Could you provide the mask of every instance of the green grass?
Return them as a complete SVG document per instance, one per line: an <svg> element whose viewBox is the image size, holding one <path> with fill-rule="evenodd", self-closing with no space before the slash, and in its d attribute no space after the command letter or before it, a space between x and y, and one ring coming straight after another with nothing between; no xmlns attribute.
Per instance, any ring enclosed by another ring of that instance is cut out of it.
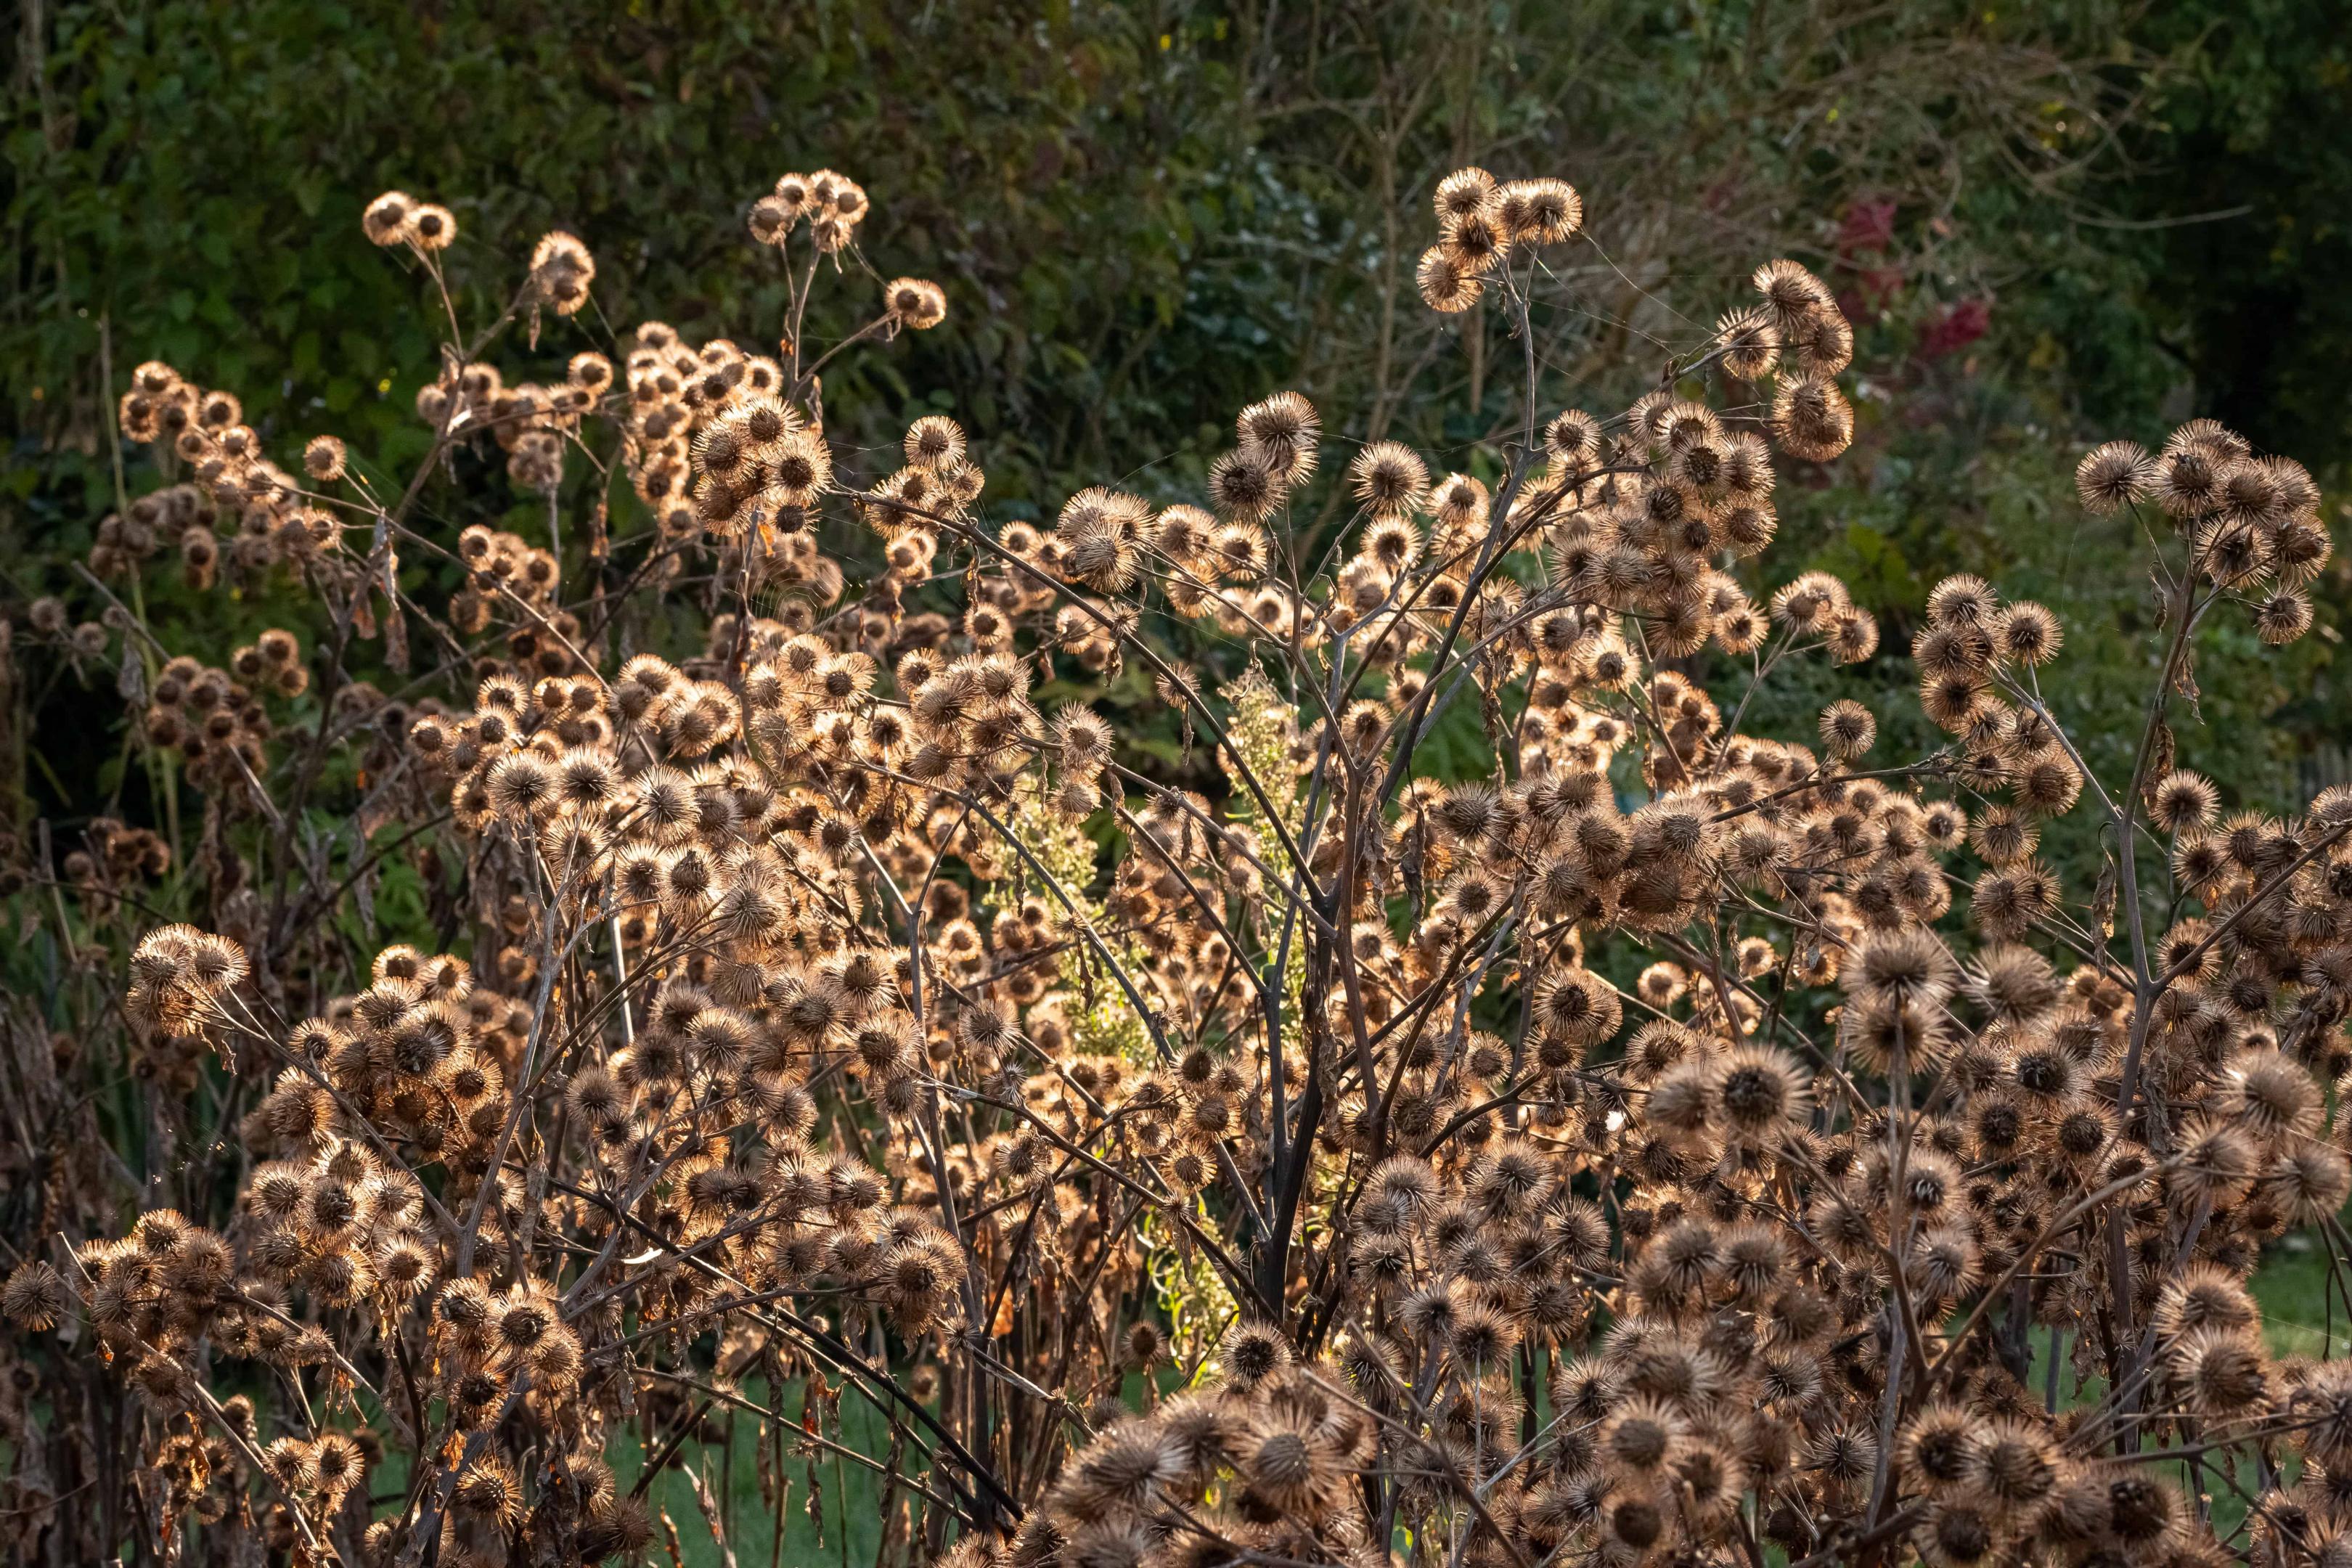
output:
<svg viewBox="0 0 2352 1568"><path fill-rule="evenodd" d="M2251 1283L2263 1310L2265 1338L2274 1354L2308 1356L2316 1359L2330 1355L2335 1343L2343 1342L2352 1349L2352 1321L2331 1284L2329 1265L2324 1245L2307 1232L2296 1232L2283 1239L2265 1258Z"/></svg>
<svg viewBox="0 0 2352 1568"><path fill-rule="evenodd" d="M646 1493L656 1531L649 1562L667 1562L664 1520L676 1530L680 1555L688 1568L724 1568L727 1560L697 1500L690 1471L699 1471L714 1507L731 1500L720 1512L736 1568L868 1568L877 1561L881 1541L882 1478L870 1469L813 1447L809 1458L798 1452L798 1433L788 1426L782 1473L786 1479L783 1550L776 1552L776 1509L761 1489L760 1419L749 1412L713 1407L714 1423L729 1434L726 1444L699 1445L689 1438ZM887 1453L887 1426L861 1400L850 1394L841 1400L841 1431L826 1430L825 1436L878 1458ZM640 1477L647 1453L633 1426L614 1436L605 1453L621 1495L628 1495ZM409 1474L405 1454L394 1453L371 1477L371 1488L382 1509L404 1492ZM802 1411L803 1384L787 1384L782 1407L789 1424ZM811 1465L822 1492L823 1531L808 1511ZM772 1408L766 1385L755 1381L738 1392L749 1403Z"/></svg>
<svg viewBox="0 0 2352 1568"><path fill-rule="evenodd" d="M882 1478L871 1470L817 1449L803 1458L789 1433L782 1472L789 1485L784 1499L782 1551L777 1552L775 1508L761 1492L760 1419L747 1411L728 1412L715 1407L711 1418L730 1434L728 1445L699 1447L690 1439L646 1494L656 1518L656 1560L660 1560L665 1518L676 1531L684 1561L694 1568L719 1568L726 1562L696 1498L688 1469L700 1471L713 1505L731 1500L729 1541L737 1568L763 1568L775 1562L799 1568L867 1568L877 1561L882 1539ZM841 1430L825 1435L877 1458L887 1455L887 1425L853 1393L841 1399ZM620 1490L634 1487L646 1456L633 1432L607 1450ZM811 1469L822 1494L823 1533L808 1510ZM802 1388L787 1384L781 1406L789 1419L802 1409ZM774 1408L765 1385L753 1382L740 1392L752 1403Z"/></svg>
<svg viewBox="0 0 2352 1568"><path fill-rule="evenodd" d="M2250 1283L2263 1314L2263 1335L2273 1356L2326 1357L2339 1344L2352 1350L2352 1321L2330 1279L2330 1266L2322 1242L2305 1231L2284 1237L2267 1254ZM2210 1468L2199 1474L2189 1463L2151 1461L2152 1467L2193 1496L2202 1493L2209 1500L2209 1516L2215 1532L2226 1542L2243 1526L2249 1498L2260 1495L2263 1482L2254 1463L2242 1462L2234 1473L2235 1490ZM2058 1390L2061 1409L2095 1406L2105 1397L2107 1384L2104 1377L2093 1377L2076 1387L2063 1368ZM2032 1387L2038 1394L2044 1391L2053 1332L2036 1331ZM2290 1461L2285 1479L2292 1480L2295 1468Z"/></svg>

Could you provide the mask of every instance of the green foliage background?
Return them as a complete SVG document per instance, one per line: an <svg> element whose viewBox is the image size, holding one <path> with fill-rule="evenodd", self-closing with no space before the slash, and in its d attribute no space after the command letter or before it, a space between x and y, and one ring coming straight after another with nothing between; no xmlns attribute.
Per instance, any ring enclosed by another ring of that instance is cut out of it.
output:
<svg viewBox="0 0 2352 1568"><path fill-rule="evenodd" d="M1790 486L1770 579L1822 565L1845 574L1887 625L1886 653L1862 670L1893 745L1923 739L1901 651L1926 586L1966 568L2060 608L2072 634L2051 695L2098 764L2127 748L2147 667L2145 555L2124 524L2084 520L2066 479L2084 445L2211 412L2320 473L2335 519L2352 434L2338 381L2352 339L2352 58L2330 0L1862 4L1781 0L1381 1L1347 6L955 0L397 5L285 0L56 1L25 7L10 47L0 358L15 437L0 460L0 572L14 600L53 591L94 612L68 567L115 500L105 380L152 356L236 393L283 461L308 434L331 429L394 469L424 447L412 394L436 367L420 276L359 240L363 201L394 184L453 205L464 229L451 265L477 320L498 308L545 227L572 227L600 257L596 304L553 347L605 342L646 315L769 346L782 295L773 262L743 238L741 209L782 168L831 164L863 180L878 203L863 241L877 268L939 277L953 300L948 328L847 365L826 390L851 441L883 444L916 413L948 406L972 428L999 517L1048 512L1077 485L1111 479L1172 495L1196 480L1240 403L1288 384L1317 399L1340 443L1396 434L1475 472L1517 423L1516 349L1493 319L1433 322L1410 294L1432 179L1460 162L1570 177L1587 194L1593 242L1560 268L1566 304L1539 332L1547 402L1600 404L1649 384L1766 254L1791 253L1833 277L1858 319L1862 437L1849 456ZM2200 671L2206 728L2181 743L2237 799L2284 806L2334 775L2350 695L2336 635L2348 580L2339 567L2322 584L2321 633L2279 658L2224 640ZM56 723L107 670L54 671L26 696L21 767L37 806L68 821L124 782L111 741ZM149 598L173 639L216 657L254 612L176 590L159 563ZM1798 683L1757 711L1800 729L1828 690ZM845 332L874 286L852 279L813 333ZM131 494L154 480L127 451ZM1949 331L1981 308L1981 337Z"/></svg>

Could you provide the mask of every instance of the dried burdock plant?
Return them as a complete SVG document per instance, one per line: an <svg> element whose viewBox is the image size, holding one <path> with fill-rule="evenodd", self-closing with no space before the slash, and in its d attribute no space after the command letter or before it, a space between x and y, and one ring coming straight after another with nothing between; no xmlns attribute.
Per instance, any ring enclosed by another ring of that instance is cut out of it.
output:
<svg viewBox="0 0 2352 1568"><path fill-rule="evenodd" d="M714 1533L741 1533L693 1461L719 1418L750 1417L772 1522L805 1460L805 1504L843 1528L819 1458L874 1471L884 1561L1082 1568L1244 1563L2155 1563L2352 1562L2352 1380L2336 1362L2273 1362L2245 1282L2269 1238L2312 1226L2336 1248L2352 1171L2335 1103L2352 1053L2352 795L2331 791L2297 820L2222 815L2216 785L2175 765L2171 725L2209 619L2298 637L2328 542L2309 476L2208 421L2083 460L2083 504L2144 522L2167 618L2130 775L2090 773L2040 684L2063 654L2057 617L1971 576L1937 585L1908 653L1941 750L1880 762L1878 714L1841 700L1806 737L1755 736L1704 678L1882 658L1876 621L1824 574L1760 589L1779 456L1820 463L1851 439L1850 331L1821 280L1785 259L1645 396L1613 414L1542 408L1531 347L1520 438L1480 478L1384 440L1328 455L1319 411L1289 391L1247 407L1193 502L1086 488L1047 525L992 521L965 431L928 413L880 459L828 438L820 375L835 354L942 321L941 289L898 278L869 322L814 358L804 311L820 282L863 268L864 191L824 171L782 178L748 219L789 280L779 356L646 323L606 350L564 347L598 317L589 249L547 235L498 323L465 336L442 270L457 220L398 192L368 207L366 235L416 267L447 330L445 367L416 398L430 450L406 480L321 435L280 469L229 395L142 364L120 416L184 477L132 507L89 563L94 589L178 542L190 579L272 595L269 626L233 650L172 650L132 612L83 634L37 605L30 635L89 658L123 634L140 740L202 790L202 921L158 924L135 893L172 859L157 832L110 824L60 879L113 983L81 1038L16 1040L11 1106L36 1150L10 1209L16 1378L2 1412L39 1532L82 1554L415 1565L628 1561L665 1534L651 1482L684 1460ZM1435 310L1498 310L1517 328L1584 209L1571 188L1468 169L1442 183L1420 286ZM109 1039L154 1098L158 1157L215 1107L233 1188L87 1185L73 1086ZM1154 782L1073 679L1146 676L1221 775L1223 796ZM439 941L352 956L344 921L387 856L424 870ZM2102 822L2106 875L2073 889L2036 852L2045 821L2087 810ZM1441 784L1426 758L1437 725L1475 708L1493 749L1491 778ZM550 372L512 383L486 353L518 321ZM613 479L652 514L650 531L613 537ZM2212 1496L2245 1486L2249 1524L2217 1536ZM1337 533L1301 521L1307 494L1336 497Z"/></svg>

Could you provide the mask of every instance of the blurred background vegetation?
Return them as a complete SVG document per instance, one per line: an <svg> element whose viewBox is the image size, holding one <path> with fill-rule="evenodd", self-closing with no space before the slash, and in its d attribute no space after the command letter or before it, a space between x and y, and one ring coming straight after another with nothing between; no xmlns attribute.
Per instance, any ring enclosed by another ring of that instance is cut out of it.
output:
<svg viewBox="0 0 2352 1568"><path fill-rule="evenodd" d="M1770 582L1821 565L1844 574L1889 629L1881 658L1839 678L1877 692L1889 742L1926 743L1902 651L1926 586L1962 568L2054 605L2072 628L2052 697L2108 769L2129 747L2148 669L2146 553L2123 520L2084 519L2068 481L2084 445L2210 413L2314 468L2340 511L2352 425L2339 384L2352 339L2352 51L2335 0L1673 0L1028 3L969 0L347 5L311 0L30 0L10 40L0 359L14 435L0 460L0 571L8 600L61 592L82 616L100 606L71 570L118 493L108 411L131 364L152 356L238 395L281 462L323 429L395 466L425 445L412 396L436 365L420 276L360 239L360 206L389 185L448 203L463 225L452 266L480 321L504 301L538 233L568 226L598 253L597 305L556 348L605 344L647 314L772 350L782 281L740 228L743 205L785 167L836 166L864 182L878 204L864 242L877 267L938 277L952 297L949 328L845 368L826 391L848 442L887 443L915 413L950 407L972 428L999 517L1050 512L1073 488L1108 479L1171 497L1193 488L1240 404L1285 385L1306 391L1342 442L1397 435L1472 472L1490 466L1517 417L1517 348L1491 312L1434 319L1411 290L1433 178L1462 163L1570 178L1587 195L1591 238L1560 265L1561 306L1538 323L1547 402L1599 405L1651 384L1764 257L1785 252L1832 278L1859 328L1854 449L1790 485ZM2183 760L2216 771L2233 801L2285 807L2339 775L2351 696L2337 632L2352 580L2339 565L2321 586L2321 634L2278 656L2223 642L2200 670L2203 731L2183 731ZM127 784L112 734L70 719L111 670L66 668L20 682L15 763L35 807L68 822ZM215 658L253 610L148 583L166 638ZM1803 729L1828 689L1798 684L1757 710L1767 723ZM814 335L847 331L868 301L852 286ZM128 494L157 483L143 448L123 451ZM1439 757L1462 772L1485 765L1473 745Z"/></svg>

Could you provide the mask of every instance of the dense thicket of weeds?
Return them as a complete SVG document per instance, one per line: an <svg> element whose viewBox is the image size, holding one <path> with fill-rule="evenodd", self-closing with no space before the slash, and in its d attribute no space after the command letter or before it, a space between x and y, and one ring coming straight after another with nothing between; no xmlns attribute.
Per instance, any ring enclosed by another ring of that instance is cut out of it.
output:
<svg viewBox="0 0 2352 1568"><path fill-rule="evenodd" d="M37 604L16 657L116 660L162 819L22 847L17 899L61 951L59 1033L10 1014L6 1431L15 1465L5 1532L26 1559L480 1564L602 1563L658 1550L646 1489L728 1408L761 1423L761 1485L781 1511L795 1460L842 1450L841 1399L880 1415L884 1559L985 1564L1744 1563L2342 1563L2352 1547L2352 1383L2337 1363L2273 1363L2244 1283L2267 1237L2335 1221L2352 1184L2334 1092L2352 1058L2352 795L2331 791L2295 821L2231 816L2171 752L2209 625L2293 641L2330 547L2309 477L2209 421L2084 458L2082 504L2140 519L2166 620L2130 776L2091 777L2042 689L2063 638L2057 616L1970 576L1937 584L1910 651L1940 750L1875 758L1876 715L1842 700L1803 740L1742 731L1750 695L1791 661L1870 658L1879 628L1823 574L1750 597L1774 520L1775 455L1817 463L1851 439L1849 327L1820 280L1787 260L1628 409L1541 407L1528 306L1583 216L1570 186L1465 170L1444 181L1418 283L1431 309L1502 310L1525 343L1523 420L1492 486L1387 440L1330 454L1308 401L1282 392L1245 407L1197 506L1089 487L1047 528L990 520L982 459L951 417L920 417L894 454L835 449L823 404L826 365L944 318L931 282L887 280L870 325L819 353L800 330L814 289L861 285L866 193L838 174L787 174L749 214L792 282L778 354L642 324L615 353L551 347L595 297L590 249L548 234L499 320L467 327L439 284L451 214L394 192L367 208L365 237L409 262L444 332L445 371L417 399L431 456L394 476L323 434L279 468L229 393L143 363L118 413L178 474L103 528L86 575L104 621ZM1087 700L1092 684L1140 675L1215 763L1222 796L1157 782ZM170 553L270 616L247 647L182 649L140 613L139 579ZM2034 854L2043 823L2079 809L2103 825L2105 874L2072 889ZM1437 783L1423 744L1466 711L1493 748L1491 779ZM2232 1538L2213 1534L2210 1494L2250 1474L2264 1492ZM501 521L446 525L449 497L534 497ZM2025 1386L2037 1324L2072 1352ZM688 1473L721 1542L737 1501Z"/></svg>

